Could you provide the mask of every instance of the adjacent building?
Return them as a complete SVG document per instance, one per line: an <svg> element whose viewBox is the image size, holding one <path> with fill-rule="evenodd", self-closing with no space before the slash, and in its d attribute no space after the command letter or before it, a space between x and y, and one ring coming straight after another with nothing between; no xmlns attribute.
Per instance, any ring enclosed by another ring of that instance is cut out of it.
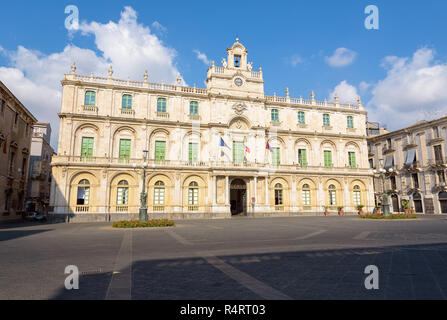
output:
<svg viewBox="0 0 447 320"><path fill-rule="evenodd" d="M29 170L29 175L27 191L26 206L28 212L47 212L50 198L51 172L51 161L54 151L50 144L51 138L51 125L48 123L36 123L33 129L30 155Z"/></svg>
<svg viewBox="0 0 447 320"><path fill-rule="evenodd" d="M376 202L380 204L383 191L387 193L391 200L392 210L396 212L402 212L402 200L409 200L416 213L436 214L447 213L447 197L446 174L447 160L446 156L447 140L447 116L433 121L421 121L409 127L399 130L369 138L369 155L370 167L376 169L383 168L389 171L385 177L385 185L379 176L375 178Z"/></svg>
<svg viewBox="0 0 447 320"><path fill-rule="evenodd" d="M26 189L30 154L30 149L33 125L38 121L1 81L0 82L0 222L19 219L25 210Z"/></svg>
<svg viewBox="0 0 447 320"><path fill-rule="evenodd" d="M152 217L192 218L230 217L237 214L256 215L287 215L322 214L325 205L334 213L340 205L347 212L356 212L356 205L364 205L368 211L374 207L373 174L369 167L366 131L366 113L360 99L356 105L339 103L337 96L333 102L316 100L313 92L310 99L292 98L288 89L284 97L265 95L263 70L255 71L244 46L237 40L227 51L227 57L220 67L213 62L206 75L206 89L183 86L180 75L176 84L161 84L148 82L150 75L146 72L143 81L119 80L112 77L114 71L110 68L108 77L77 75L75 63L62 82L62 99L58 153L52 160L53 179L51 197L51 205L54 215L79 220L98 220L137 217L141 199L147 200L148 210Z"/></svg>

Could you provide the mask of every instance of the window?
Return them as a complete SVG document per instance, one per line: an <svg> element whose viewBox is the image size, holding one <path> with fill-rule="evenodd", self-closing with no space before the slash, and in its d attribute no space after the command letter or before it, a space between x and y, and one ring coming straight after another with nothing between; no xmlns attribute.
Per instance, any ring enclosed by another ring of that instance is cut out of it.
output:
<svg viewBox="0 0 447 320"><path fill-rule="evenodd" d="M164 205L165 201L165 184L161 181L159 181L155 183L154 194L154 204L157 205Z"/></svg>
<svg viewBox="0 0 447 320"><path fill-rule="evenodd" d="M373 159L369 159L369 165L371 169L374 169L374 160Z"/></svg>
<svg viewBox="0 0 447 320"><path fill-rule="evenodd" d="M237 164L239 164L243 163L244 159L244 143L242 142L233 142L233 162Z"/></svg>
<svg viewBox="0 0 447 320"><path fill-rule="evenodd" d="M347 128L352 128L350 129L354 128L353 116L352 118L352 116L348 116L347 119Z"/></svg>
<svg viewBox="0 0 447 320"><path fill-rule="evenodd" d="M14 169L15 155L15 153L13 152L11 152L9 167L9 171L12 173Z"/></svg>
<svg viewBox="0 0 447 320"><path fill-rule="evenodd" d="M22 162L22 167L21 171L22 177L23 179L26 175L26 165L27 161L26 157L23 157Z"/></svg>
<svg viewBox="0 0 447 320"><path fill-rule="evenodd" d="M361 193L360 188L357 184L353 189L354 189L353 192L354 205L357 206L361 205Z"/></svg>
<svg viewBox="0 0 447 320"><path fill-rule="evenodd" d="M436 145L438 146L434 146L434 151L436 163L437 162L439 163L442 162L442 149L441 145Z"/></svg>
<svg viewBox="0 0 447 320"><path fill-rule="evenodd" d="M19 116L19 115L16 111L15 116L14 125L17 125Z"/></svg>
<svg viewBox="0 0 447 320"><path fill-rule="evenodd" d="M122 109L126 109L131 110L132 108L132 96L128 94L126 94L122 96Z"/></svg>
<svg viewBox="0 0 447 320"><path fill-rule="evenodd" d="M355 152L348 152L349 167L352 168L356 168L356 156Z"/></svg>
<svg viewBox="0 0 447 320"><path fill-rule="evenodd" d="M445 175L444 170L439 170L441 171L437 171L438 179L439 183L443 183L447 182L445 180Z"/></svg>
<svg viewBox="0 0 447 320"><path fill-rule="evenodd" d="M131 148L131 140L127 139L122 139L120 140L119 153L119 158L121 163L128 162L130 158Z"/></svg>
<svg viewBox="0 0 447 320"><path fill-rule="evenodd" d="M234 67L239 68L241 63L241 56L239 55L235 55L234 58Z"/></svg>
<svg viewBox="0 0 447 320"><path fill-rule="evenodd" d="M194 163L198 162L198 143L189 143L189 155L188 159L190 163Z"/></svg>
<svg viewBox="0 0 447 320"><path fill-rule="evenodd" d="M118 183L117 194L117 205L128 205L129 193L129 185L127 181L123 180Z"/></svg>
<svg viewBox="0 0 447 320"><path fill-rule="evenodd" d="M197 182L192 182L189 184L188 195L188 204L191 205L198 205L198 191L199 191Z"/></svg>
<svg viewBox="0 0 447 320"><path fill-rule="evenodd" d="M164 113L168 112L167 111L167 102L166 98L158 98L157 103L157 112Z"/></svg>
<svg viewBox="0 0 447 320"><path fill-rule="evenodd" d="M91 159L93 156L94 138L88 137L84 137L82 138L81 153L81 159L84 160L91 160Z"/></svg>
<svg viewBox="0 0 447 320"><path fill-rule="evenodd" d="M302 188L302 192L303 206L310 206L311 204L311 192L310 187L308 184L304 184Z"/></svg>
<svg viewBox="0 0 447 320"><path fill-rule="evenodd" d="M336 206L336 187L334 185L330 185L328 189L329 191L329 205L334 206Z"/></svg>
<svg viewBox="0 0 447 320"><path fill-rule="evenodd" d="M79 182L78 187L77 198L77 202L76 204L80 206L85 206L89 205L90 191L90 184L88 180L84 179Z"/></svg>
<svg viewBox="0 0 447 320"><path fill-rule="evenodd" d="M271 112L271 121L274 122L279 122L279 113L278 109L272 109Z"/></svg>
<svg viewBox="0 0 447 320"><path fill-rule="evenodd" d="M419 184L418 175L419 174L416 173L412 174L413 186L415 188L419 188Z"/></svg>
<svg viewBox="0 0 447 320"><path fill-rule="evenodd" d="M298 124L305 124L305 113L301 111L299 111L298 114Z"/></svg>
<svg viewBox="0 0 447 320"><path fill-rule="evenodd" d="M3 114L4 113L5 105L5 101L3 100L1 100L1 113Z"/></svg>
<svg viewBox="0 0 447 320"><path fill-rule="evenodd" d="M391 149L392 147L392 142L391 138L388 138L387 141L388 149Z"/></svg>
<svg viewBox="0 0 447 320"><path fill-rule="evenodd" d="M439 131L438 127L433 127L434 138L439 138Z"/></svg>
<svg viewBox="0 0 447 320"><path fill-rule="evenodd" d="M164 141L156 141L155 144L155 160L158 162L164 161L165 159L166 146L166 142Z"/></svg>
<svg viewBox="0 0 447 320"><path fill-rule="evenodd" d="M198 102L194 101L190 102L190 115L198 115L199 113L199 106Z"/></svg>
<svg viewBox="0 0 447 320"><path fill-rule="evenodd" d="M330 125L330 118L329 114L323 114L323 126L329 127Z"/></svg>
<svg viewBox="0 0 447 320"><path fill-rule="evenodd" d="M280 148L272 148L272 164L275 165L280 165Z"/></svg>
<svg viewBox="0 0 447 320"><path fill-rule="evenodd" d="M298 162L300 166L305 167L307 166L307 150L305 149L299 149L298 152Z"/></svg>
<svg viewBox="0 0 447 320"><path fill-rule="evenodd" d="M326 150L324 152L324 166L327 167L332 167L332 151Z"/></svg>
<svg viewBox="0 0 447 320"><path fill-rule="evenodd" d="M85 94L85 101L84 105L87 106L95 106L96 104L96 92L92 91L87 91Z"/></svg>
<svg viewBox="0 0 447 320"><path fill-rule="evenodd" d="M391 189L393 190L397 190L396 178L395 176L391 176L390 179L391 185Z"/></svg>
<svg viewBox="0 0 447 320"><path fill-rule="evenodd" d="M278 206L283 205L283 192L282 185L279 183L275 185L275 190L274 188L275 196L275 206Z"/></svg>

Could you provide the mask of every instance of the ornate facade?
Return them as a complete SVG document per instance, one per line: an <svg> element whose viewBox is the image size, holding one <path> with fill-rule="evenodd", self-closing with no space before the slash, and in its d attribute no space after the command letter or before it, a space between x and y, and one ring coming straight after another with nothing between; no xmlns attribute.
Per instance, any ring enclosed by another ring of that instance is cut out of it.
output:
<svg viewBox="0 0 447 320"><path fill-rule="evenodd" d="M403 212L402 205L402 200L409 200L411 206L416 213L425 213L430 214L447 213L447 194L446 177L447 159L446 155L447 141L447 116L431 121L421 121L409 127L370 138L368 142L370 163L370 168L390 170L385 177L385 182L378 177L375 180L375 185L377 202L380 203L383 192L388 193L390 207L392 212Z"/></svg>
<svg viewBox="0 0 447 320"><path fill-rule="evenodd" d="M148 211L151 217L189 218L225 218L236 214L259 215L296 215L322 213L325 205L335 212L338 206L343 206L346 212L356 212L355 206L361 204L372 210L374 199L372 171L369 167L366 134L366 113L360 99L357 105L340 104L336 96L335 102L317 101L313 93L310 100L290 98L288 89L285 97L265 96L262 68L254 72L253 64L248 61L246 48L238 40L227 51L227 56L219 67L213 62L207 72L206 89L183 86L181 78L173 85L149 83L147 71L142 82L113 79L112 67L107 78L77 75L75 64L62 82L63 88L58 155L52 158L53 178L51 204L55 215L91 220L118 219L131 216L137 218L143 184L143 170L146 170L145 189L147 193ZM148 158L144 161L142 153L148 150Z"/></svg>

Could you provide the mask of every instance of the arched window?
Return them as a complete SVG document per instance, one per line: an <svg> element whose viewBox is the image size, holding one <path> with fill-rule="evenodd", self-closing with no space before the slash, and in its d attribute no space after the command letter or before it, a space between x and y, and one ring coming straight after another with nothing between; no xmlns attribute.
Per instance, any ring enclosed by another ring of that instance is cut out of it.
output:
<svg viewBox="0 0 447 320"><path fill-rule="evenodd" d="M118 183L117 194L117 205L128 205L129 187L129 185L127 181L125 180L123 180Z"/></svg>
<svg viewBox="0 0 447 320"><path fill-rule="evenodd" d="M278 183L277 183L274 188L275 196L275 205L278 206L283 205L283 188L282 184Z"/></svg>
<svg viewBox="0 0 447 320"><path fill-rule="evenodd" d="M132 96L128 94L124 94L122 97L122 109L126 109L131 110L132 108Z"/></svg>
<svg viewBox="0 0 447 320"><path fill-rule="evenodd" d="M198 183L196 182L192 182L189 184L188 195L188 204L191 205L198 205L199 194L197 193L199 192Z"/></svg>
<svg viewBox="0 0 447 320"><path fill-rule="evenodd" d="M311 192L310 187L308 184L304 184L302 188L302 196L303 206L310 206L311 204Z"/></svg>
<svg viewBox="0 0 447 320"><path fill-rule="evenodd" d="M75 203L79 206L85 206L89 205L90 193L90 183L88 180L84 179L79 182L77 192L77 203Z"/></svg>
<svg viewBox="0 0 447 320"><path fill-rule="evenodd" d="M164 205L165 203L165 186L164 182L160 181L158 181L155 183L154 194L154 204L157 205Z"/></svg>
<svg viewBox="0 0 447 320"><path fill-rule="evenodd" d="M357 206L361 205L361 191L359 186L357 184L353 189L353 193L354 205Z"/></svg>
<svg viewBox="0 0 447 320"><path fill-rule="evenodd" d="M331 184L328 189L329 193L329 205L334 206L336 205L336 187L332 184Z"/></svg>
<svg viewBox="0 0 447 320"><path fill-rule="evenodd" d="M354 128L354 125L353 116L347 116L347 128L352 128L350 129Z"/></svg>
<svg viewBox="0 0 447 320"><path fill-rule="evenodd" d="M85 96L85 100L84 105L87 106L95 106L96 104L96 92L94 91L86 91Z"/></svg>
<svg viewBox="0 0 447 320"><path fill-rule="evenodd" d="M279 113L278 109L272 109L271 112L271 121L274 122L279 122Z"/></svg>
<svg viewBox="0 0 447 320"><path fill-rule="evenodd" d="M329 114L323 114L323 126L325 126L329 127L330 125L330 118Z"/></svg>
<svg viewBox="0 0 447 320"><path fill-rule="evenodd" d="M198 115L199 113L199 103L196 101L191 101L190 104L190 115Z"/></svg>
<svg viewBox="0 0 447 320"><path fill-rule="evenodd" d="M166 113L167 111L167 102L166 98L158 98L157 103L157 112Z"/></svg>
<svg viewBox="0 0 447 320"><path fill-rule="evenodd" d="M305 124L305 113L303 111L299 111L298 114L298 124Z"/></svg>

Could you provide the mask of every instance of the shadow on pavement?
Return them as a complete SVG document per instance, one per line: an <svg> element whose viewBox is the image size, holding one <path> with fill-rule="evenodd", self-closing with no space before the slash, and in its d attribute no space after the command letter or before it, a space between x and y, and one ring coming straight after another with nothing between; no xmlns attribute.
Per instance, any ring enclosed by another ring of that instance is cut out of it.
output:
<svg viewBox="0 0 447 320"><path fill-rule="evenodd" d="M3 241L7 241L13 239L25 237L30 236L36 234L52 231L52 229L42 229L40 230L22 230L6 231L0 230L0 242Z"/></svg>
<svg viewBox="0 0 447 320"><path fill-rule="evenodd" d="M323 250L220 256L219 258L227 264L272 288L294 299L336 300L367 299L396 299L400 300L419 299L447 299L447 243L352 249ZM119 270L123 273L132 273L131 298L139 300L257 300L262 298L200 257L193 257L185 259L151 260L136 261L131 265L132 269ZM80 290L69 291L62 288L52 299L60 300L71 299L87 299L100 300L106 297L109 284L112 278L112 271L91 275L80 275ZM379 270L379 290L367 290L364 284L366 276L365 269L367 265L376 265Z"/></svg>

